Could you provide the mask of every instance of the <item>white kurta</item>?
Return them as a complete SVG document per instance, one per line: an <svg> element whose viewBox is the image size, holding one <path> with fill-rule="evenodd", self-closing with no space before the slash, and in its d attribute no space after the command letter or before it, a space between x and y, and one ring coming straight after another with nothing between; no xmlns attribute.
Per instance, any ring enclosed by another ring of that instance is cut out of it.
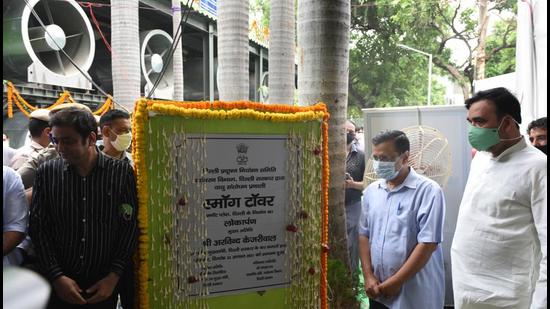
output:
<svg viewBox="0 0 550 309"><path fill-rule="evenodd" d="M456 309L515 308L519 309L536 308L547 308L547 168L547 157L537 149L530 146L523 139L494 159L489 152L478 152L472 162L468 181L460 207L456 229L451 249L452 276L455 304Z"/></svg>

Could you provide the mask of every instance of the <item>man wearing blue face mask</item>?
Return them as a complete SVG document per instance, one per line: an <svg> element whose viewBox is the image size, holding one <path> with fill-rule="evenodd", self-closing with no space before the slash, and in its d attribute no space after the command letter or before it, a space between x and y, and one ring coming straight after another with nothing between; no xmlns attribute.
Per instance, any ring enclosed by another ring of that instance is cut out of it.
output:
<svg viewBox="0 0 550 309"><path fill-rule="evenodd" d="M521 114L519 101L506 88L496 88L477 93L465 102L468 110L467 119L470 123L469 134L470 144L479 151L472 161L468 180L460 207L455 233L451 249L452 275L455 304L456 309L515 308L547 308L547 184L546 155L533 147L529 147L520 132Z"/></svg>
<svg viewBox="0 0 550 309"><path fill-rule="evenodd" d="M391 308L409 308L442 309L444 300L444 276L442 242L445 211L445 202L442 190L437 183L417 173L408 164L410 144L405 133L395 130L382 132L373 138L373 150L374 168L380 179L368 186L363 193L362 211L359 226L359 238L360 254L366 292L370 299L370 309Z"/></svg>

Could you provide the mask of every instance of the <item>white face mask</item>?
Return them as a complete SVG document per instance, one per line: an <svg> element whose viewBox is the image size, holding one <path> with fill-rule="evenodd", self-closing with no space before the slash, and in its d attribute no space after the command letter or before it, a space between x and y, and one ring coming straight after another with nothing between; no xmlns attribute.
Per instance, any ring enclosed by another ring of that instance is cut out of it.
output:
<svg viewBox="0 0 550 309"><path fill-rule="evenodd" d="M129 132L125 134L118 135L114 133L112 133L116 135L116 139L110 141L111 145L118 151L124 151L128 149L130 145L132 140L132 136L131 132Z"/></svg>

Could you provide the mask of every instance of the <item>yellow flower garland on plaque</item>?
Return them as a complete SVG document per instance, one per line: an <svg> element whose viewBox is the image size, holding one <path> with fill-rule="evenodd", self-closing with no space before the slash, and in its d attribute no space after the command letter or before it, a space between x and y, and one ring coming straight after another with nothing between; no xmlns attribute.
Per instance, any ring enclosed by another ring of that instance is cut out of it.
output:
<svg viewBox="0 0 550 309"><path fill-rule="evenodd" d="M12 82L8 81L6 83L7 89L8 111L8 118L13 118L13 102L17 106L22 113L27 117L30 117L31 112L38 109L38 107L32 105L27 102L20 94L15 87ZM66 102L75 103L75 101L71 95L68 91L64 91L56 101L55 103L45 108L46 109L50 110L55 107ZM114 105L111 97L109 96L106 100L93 114L96 115L102 115L106 113L109 109L114 109Z"/></svg>
<svg viewBox="0 0 550 309"><path fill-rule="evenodd" d="M139 204L138 219L139 234L137 276L138 284L137 299L139 308L149 308L148 285L149 272L148 267L148 216L147 203L148 199L147 180L147 169L145 157L147 138L145 134L148 124L149 112L186 118L211 119L250 119L277 122L297 122L318 120L322 121L322 201L322 221L321 242L318 247L321 254L321 277L320 283L321 309L328 309L327 295L328 219L328 195L329 173L328 138L328 124L329 114L325 105L321 103L311 106L301 107L286 105L270 105L246 101L230 102L183 102L163 101L140 99L135 105L132 122L133 140L132 154L134 159Z"/></svg>

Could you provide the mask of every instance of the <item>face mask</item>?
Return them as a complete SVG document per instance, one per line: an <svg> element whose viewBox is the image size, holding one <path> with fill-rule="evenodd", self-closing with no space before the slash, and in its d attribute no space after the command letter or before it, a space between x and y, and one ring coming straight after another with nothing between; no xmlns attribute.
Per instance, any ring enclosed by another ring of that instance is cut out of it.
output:
<svg viewBox="0 0 550 309"><path fill-rule="evenodd" d="M536 148L541 151L545 154L547 154L547 145L543 145L541 146L533 146Z"/></svg>
<svg viewBox="0 0 550 309"><path fill-rule="evenodd" d="M373 167L376 173L379 177L384 179L386 180L390 180L395 179L398 175L400 170L396 170L395 166L397 161L391 162L384 162L377 160L373 160Z"/></svg>
<svg viewBox="0 0 550 309"><path fill-rule="evenodd" d="M118 135L114 134L118 137L113 141L113 140L110 141L113 147L118 151L125 151L130 145L132 140L132 136L131 132L127 132L129 133Z"/></svg>
<svg viewBox="0 0 550 309"><path fill-rule="evenodd" d="M353 142L355 138L355 134L353 133L348 132L346 136L346 141L348 145L352 143Z"/></svg>
<svg viewBox="0 0 550 309"><path fill-rule="evenodd" d="M516 140L521 138L521 136L511 139L501 139L499 133L500 128L504 120L504 118L497 128L483 128L471 126L469 128L468 138L471 146L477 150L482 151L487 151L493 146L497 144L501 141L505 141Z"/></svg>

